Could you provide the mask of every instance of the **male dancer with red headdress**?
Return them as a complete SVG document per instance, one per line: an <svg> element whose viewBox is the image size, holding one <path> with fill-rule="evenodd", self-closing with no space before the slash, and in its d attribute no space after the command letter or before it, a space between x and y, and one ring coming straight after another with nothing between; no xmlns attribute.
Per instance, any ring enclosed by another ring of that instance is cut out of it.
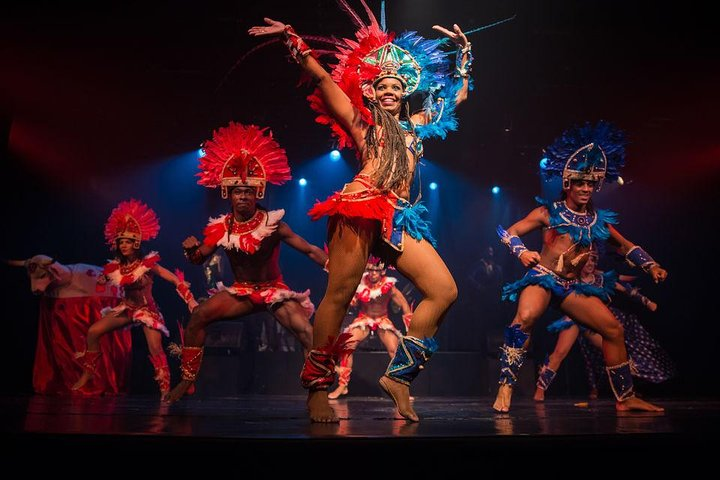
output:
<svg viewBox="0 0 720 480"><path fill-rule="evenodd" d="M219 129L204 146L204 155L200 160L199 184L210 188L221 187L222 198L230 198L232 211L210 221L204 232L202 244L192 235L183 242L186 256L192 263L201 264L220 247L225 249L235 277L235 283L214 295L195 310L185 331L185 343L182 349L182 381L164 398L170 402L178 401L194 384L201 364L207 326L217 321L246 315L263 310L269 310L279 322L296 336L306 350L312 349L312 327L308 321L314 311L308 290L303 293L294 292L284 283L278 262L281 241L304 254L324 268L327 263L327 256L322 249L312 245L295 233L281 220L285 213L282 209L269 211L258 205L257 200L264 198L266 183L281 184L290 179L290 170L285 152L273 138L271 133L256 126L231 123L227 127Z"/></svg>

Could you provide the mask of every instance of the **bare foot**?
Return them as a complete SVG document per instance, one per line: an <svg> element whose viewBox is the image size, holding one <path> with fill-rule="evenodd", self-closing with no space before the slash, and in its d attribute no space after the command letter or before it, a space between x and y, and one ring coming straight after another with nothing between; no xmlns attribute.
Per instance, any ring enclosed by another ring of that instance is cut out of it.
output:
<svg viewBox="0 0 720 480"><path fill-rule="evenodd" d="M538 402L543 402L545 399L545 392L542 388L537 388L535 393L533 399Z"/></svg>
<svg viewBox="0 0 720 480"><path fill-rule="evenodd" d="M349 393L349 391L346 385L339 385L334 391L329 394L328 395L328 399L329 399L333 400L338 398L343 395L345 395Z"/></svg>
<svg viewBox="0 0 720 480"><path fill-rule="evenodd" d="M624 411L635 410L642 411L659 412L663 412L664 408L654 405L648 402L637 397L631 397L626 400L622 402L616 402L616 411Z"/></svg>
<svg viewBox="0 0 720 480"><path fill-rule="evenodd" d="M316 390L308 392L307 406L311 422L318 423L338 423L339 421L334 411L328 402L328 395L326 390Z"/></svg>
<svg viewBox="0 0 720 480"><path fill-rule="evenodd" d="M493 409L498 412L503 413L509 412L510 407L511 403L512 391L512 387L508 385L504 384L499 387L497 396L494 404L493 405Z"/></svg>
<svg viewBox="0 0 720 480"><path fill-rule="evenodd" d="M82 375L78 381L71 387L71 390L76 391L82 388L93 376L93 374L86 370L84 370Z"/></svg>
<svg viewBox="0 0 720 480"><path fill-rule="evenodd" d="M380 378L379 383L381 387L390 397L394 402L400 415L407 420L413 422L418 422L419 418L411 406L409 391L409 386L403 384L395 381L386 376Z"/></svg>
<svg viewBox="0 0 720 480"><path fill-rule="evenodd" d="M174 403L182 398L186 394L191 394L194 390L193 386L193 382L186 380L181 380L176 387L162 397L162 401L169 403Z"/></svg>

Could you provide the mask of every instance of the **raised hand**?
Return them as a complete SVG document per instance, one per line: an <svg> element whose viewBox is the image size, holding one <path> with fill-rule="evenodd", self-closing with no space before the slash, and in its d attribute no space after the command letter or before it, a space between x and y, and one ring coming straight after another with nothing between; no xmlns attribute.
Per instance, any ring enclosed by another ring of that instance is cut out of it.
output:
<svg viewBox="0 0 720 480"><path fill-rule="evenodd" d="M461 48L463 48L469 43L465 35L457 24L453 24L453 31L447 29L443 27L435 24L432 28L448 37L452 41Z"/></svg>
<svg viewBox="0 0 720 480"><path fill-rule="evenodd" d="M269 18L265 17L264 20L267 24L266 26L254 26L248 29L248 33L252 36L259 36L278 35L282 33L285 29L285 24L281 22L273 20Z"/></svg>

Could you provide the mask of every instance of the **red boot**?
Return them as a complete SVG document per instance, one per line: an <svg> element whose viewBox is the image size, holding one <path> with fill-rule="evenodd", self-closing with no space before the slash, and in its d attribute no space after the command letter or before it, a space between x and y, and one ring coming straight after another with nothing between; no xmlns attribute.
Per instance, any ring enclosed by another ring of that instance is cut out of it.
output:
<svg viewBox="0 0 720 480"><path fill-rule="evenodd" d="M168 366L167 359L164 353L160 353L158 354L148 356L154 368L155 374L154 378L158 384L161 395L164 395L170 391L170 371Z"/></svg>
<svg viewBox="0 0 720 480"><path fill-rule="evenodd" d="M85 351L83 352L77 352L75 356L84 371L81 377L70 389L74 391L81 389L97 372L96 368L99 360L102 355L101 351Z"/></svg>
<svg viewBox="0 0 720 480"><path fill-rule="evenodd" d="M194 384L201 365L204 351L203 347L193 347L185 346L182 347L181 360L181 376L182 380L193 382L186 392L186 394L191 395L195 392L195 386Z"/></svg>

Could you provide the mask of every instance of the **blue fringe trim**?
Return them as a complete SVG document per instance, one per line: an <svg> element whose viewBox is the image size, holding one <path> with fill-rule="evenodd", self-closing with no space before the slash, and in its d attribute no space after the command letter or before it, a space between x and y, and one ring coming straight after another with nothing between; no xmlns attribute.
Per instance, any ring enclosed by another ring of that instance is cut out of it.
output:
<svg viewBox="0 0 720 480"><path fill-rule="evenodd" d="M594 286L590 284L584 283L578 283L573 285L573 289L577 294L587 296L594 296L599 298L604 301L607 301L607 296L603 288Z"/></svg>
<svg viewBox="0 0 720 480"><path fill-rule="evenodd" d="M458 121L456 115L456 103L457 95L462 86L462 81L451 81L447 85L443 85L438 92L431 91L424 103L424 109L432 120L430 123L416 126L415 131L418 136L422 139L435 138L445 139L448 132L458 130ZM438 99L443 99L442 106L442 111L438 113Z"/></svg>
<svg viewBox="0 0 720 480"><path fill-rule="evenodd" d="M416 240L420 240L425 239L435 247L437 247L437 242L430 229L431 222L420 217L428 212L427 208L422 203L418 203L409 207L396 211L394 218L394 227L404 229L406 233Z"/></svg>
<svg viewBox="0 0 720 480"><path fill-rule="evenodd" d="M552 275L537 275L525 274L527 275L517 281L504 285L502 291L502 300L505 301L516 302L521 291L528 286L533 285L537 285L558 295L563 297L567 293L563 288L558 285Z"/></svg>
<svg viewBox="0 0 720 480"><path fill-rule="evenodd" d="M613 270L609 272L603 273L602 277L603 281L603 285L597 285L580 282L572 286L573 290L578 294L588 296L594 296L600 298L604 303L609 303L615 292L615 286L618 276Z"/></svg>

